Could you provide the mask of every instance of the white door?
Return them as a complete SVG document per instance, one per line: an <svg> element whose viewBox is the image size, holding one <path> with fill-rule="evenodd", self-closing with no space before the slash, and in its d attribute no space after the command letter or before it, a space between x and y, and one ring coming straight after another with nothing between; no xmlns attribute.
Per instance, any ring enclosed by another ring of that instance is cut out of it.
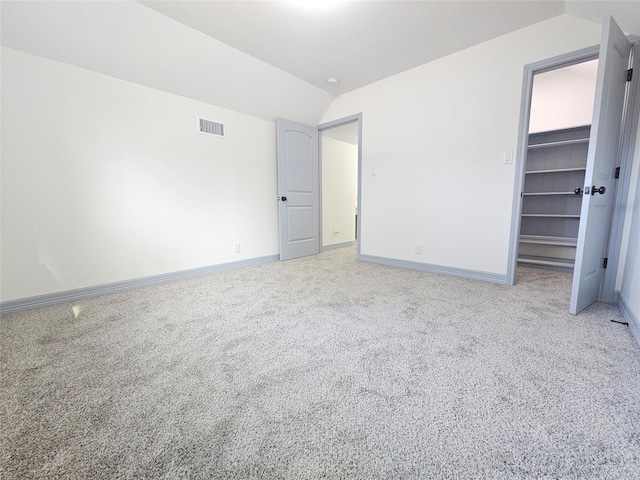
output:
<svg viewBox="0 0 640 480"><path fill-rule="evenodd" d="M576 314L598 299L601 283L604 255L609 232L611 213L614 197L614 177L619 145L629 55L631 46L611 16L604 19L600 50L593 118L588 151L584 187L570 307L570 313Z"/></svg>
<svg viewBox="0 0 640 480"><path fill-rule="evenodd" d="M276 123L277 131L278 198L279 206L279 227L280 259L285 260L319 253L320 247L319 216L319 193L318 132L316 128L284 120L278 119Z"/></svg>

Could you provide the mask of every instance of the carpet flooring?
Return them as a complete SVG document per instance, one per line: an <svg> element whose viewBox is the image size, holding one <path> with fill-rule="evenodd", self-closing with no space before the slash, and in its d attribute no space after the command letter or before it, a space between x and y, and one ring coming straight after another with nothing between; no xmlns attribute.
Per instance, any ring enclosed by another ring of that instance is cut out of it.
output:
<svg viewBox="0 0 640 480"><path fill-rule="evenodd" d="M571 275L538 269L519 269L517 286L510 287L356 261L353 247L305 258L253 267L13 314L0 317L0 477L4 479L84 478L383 479L640 478L640 349L625 326L610 321L623 319L615 306L597 303L578 316L568 315Z"/></svg>

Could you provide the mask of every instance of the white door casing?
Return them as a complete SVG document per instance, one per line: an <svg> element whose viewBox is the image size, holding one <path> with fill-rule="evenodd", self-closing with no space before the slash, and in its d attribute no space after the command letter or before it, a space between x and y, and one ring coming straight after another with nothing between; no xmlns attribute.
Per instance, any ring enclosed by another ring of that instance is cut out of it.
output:
<svg viewBox="0 0 640 480"><path fill-rule="evenodd" d="M320 253L319 209L319 187L318 132L317 128L300 124L279 118L276 123L277 137L278 193L280 261Z"/></svg>
<svg viewBox="0 0 640 480"><path fill-rule="evenodd" d="M593 118L588 151L584 188L569 313L576 314L598 299L602 277L603 263L610 226L611 213L615 192L614 176L619 146L629 54L631 45L611 16L603 20L603 30L599 53L599 60ZM601 187L604 187L604 193L599 193Z"/></svg>

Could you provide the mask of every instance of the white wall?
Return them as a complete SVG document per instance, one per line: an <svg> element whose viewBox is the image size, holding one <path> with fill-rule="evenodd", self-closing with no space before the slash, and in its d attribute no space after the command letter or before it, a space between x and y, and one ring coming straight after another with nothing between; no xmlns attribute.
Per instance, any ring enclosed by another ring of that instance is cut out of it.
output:
<svg viewBox="0 0 640 480"><path fill-rule="evenodd" d="M586 76L575 71L573 66L535 75L533 85L529 132L533 133L588 125L592 123L596 81L595 77ZM589 63L597 65L597 60Z"/></svg>
<svg viewBox="0 0 640 480"><path fill-rule="evenodd" d="M278 249L276 190L275 133L274 123L6 48L2 48L1 245L1 301L276 254ZM213 138L197 133L197 115L226 123L228 139ZM241 253L234 253L233 243L241 241Z"/></svg>
<svg viewBox="0 0 640 480"><path fill-rule="evenodd" d="M625 218L625 229L623 235L623 244L621 252L618 274L622 274L622 281L615 287L620 290L620 296L636 320L640 318L640 126L639 124L636 140L627 208L627 214Z"/></svg>
<svg viewBox="0 0 640 480"><path fill-rule="evenodd" d="M640 124L639 122L635 147L634 158L631 167L629 189L626 203L626 207L624 219L624 225L620 253L620 260L617 272L616 284L615 288L618 292L621 290L630 243L632 230L631 226L634 214L636 214L636 209L634 209L634 201L636 201L639 193L638 189L640 185Z"/></svg>
<svg viewBox="0 0 640 480"><path fill-rule="evenodd" d="M357 204L357 146L322 135L322 242L323 246L355 241L355 211ZM337 226L338 233L334 232Z"/></svg>
<svg viewBox="0 0 640 480"><path fill-rule="evenodd" d="M552 19L492 40L338 97L322 120L326 122L362 112L363 124L362 159L363 163L361 249L363 254L506 275L513 201L515 165L502 165L503 153L516 151L524 65L597 44L600 38L601 26L565 15ZM424 244L422 255L413 253L416 242ZM376 168L377 176L370 176L371 168Z"/></svg>

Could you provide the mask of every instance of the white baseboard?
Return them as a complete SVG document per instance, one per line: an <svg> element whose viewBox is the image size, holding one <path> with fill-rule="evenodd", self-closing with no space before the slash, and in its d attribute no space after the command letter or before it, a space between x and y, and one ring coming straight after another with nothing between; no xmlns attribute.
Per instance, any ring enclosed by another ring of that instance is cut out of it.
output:
<svg viewBox="0 0 640 480"><path fill-rule="evenodd" d="M197 276L219 273L245 267L254 266L279 261L279 255L274 255L203 267L140 278L93 286L8 301L0 302L0 313L4 314L75 301L86 298L129 290Z"/></svg>
<svg viewBox="0 0 640 480"><path fill-rule="evenodd" d="M507 274L498 274L480 271L422 263L375 256L367 255L359 255L357 259L367 262L378 263L403 268L405 268L446 275L478 280L504 285L509 285Z"/></svg>

